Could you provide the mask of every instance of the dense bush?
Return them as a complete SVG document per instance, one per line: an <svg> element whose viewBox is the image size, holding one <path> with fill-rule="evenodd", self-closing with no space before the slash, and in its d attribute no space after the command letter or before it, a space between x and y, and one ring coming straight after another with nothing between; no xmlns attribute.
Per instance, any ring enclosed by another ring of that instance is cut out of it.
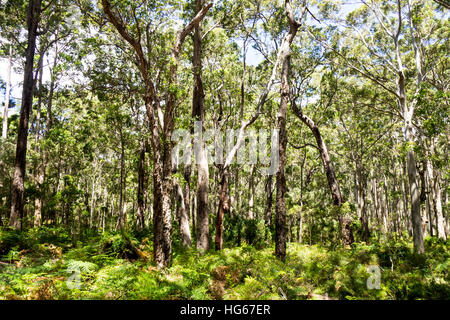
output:
<svg viewBox="0 0 450 320"><path fill-rule="evenodd" d="M415 255L409 242L389 240L374 244L354 243L349 249L337 248L331 250L325 246L292 244L288 246L286 263L281 262L273 256L273 248L261 248L260 233L257 222L251 225L246 222L242 239L259 247L243 243L241 247L225 249L221 252L210 251L200 255L194 248L175 251L173 265L165 270L158 270L150 259L137 259L131 257L130 242L151 257L152 246L146 237L138 241L133 234L106 233L100 238L93 238L71 247L67 231L56 229L44 228L21 233L10 229L2 229L0 235L2 253L0 268L0 299L448 299L450 295L449 277L450 263L448 248L450 243L430 238L425 239L426 255L420 259ZM370 275L367 268L371 265L379 266L381 274L380 289L368 289L367 280ZM80 286L76 287L69 285L73 279L78 279ZM55 240L56 245L52 243L39 243L44 240Z"/></svg>

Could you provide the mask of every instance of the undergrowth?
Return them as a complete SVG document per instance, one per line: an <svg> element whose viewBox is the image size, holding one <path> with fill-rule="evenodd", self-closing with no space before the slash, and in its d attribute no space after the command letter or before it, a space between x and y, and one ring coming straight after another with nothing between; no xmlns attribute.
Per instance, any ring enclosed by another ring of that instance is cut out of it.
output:
<svg viewBox="0 0 450 320"><path fill-rule="evenodd" d="M272 247L252 246L243 243L241 247L226 248L221 252L208 251L202 255L194 249L174 248L173 263L169 269L158 270L152 260L152 241L144 235L106 233L102 235L92 235L73 244L65 229L44 227L21 233L8 229L0 229L0 299L232 299L446 299L450 297L449 274L450 267L449 250L449 241L445 242L432 238L425 239L426 256L416 256L409 242L391 240L373 244L355 243L349 248L329 248L319 245L289 244L286 262L281 262L274 257ZM368 289L367 280L371 274L367 268L372 265L380 267L380 289ZM133 256L133 248L138 248L148 259Z"/></svg>

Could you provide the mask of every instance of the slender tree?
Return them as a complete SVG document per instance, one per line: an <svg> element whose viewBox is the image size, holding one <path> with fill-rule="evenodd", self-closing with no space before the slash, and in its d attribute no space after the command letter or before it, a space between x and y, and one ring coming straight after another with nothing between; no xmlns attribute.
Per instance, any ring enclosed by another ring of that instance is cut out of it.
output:
<svg viewBox="0 0 450 320"><path fill-rule="evenodd" d="M27 144L29 120L33 99L33 68L36 44L36 40L38 36L38 27L41 11L41 0L29 0L28 4L27 19L27 31L28 29L26 55L23 86L22 93L22 101L16 151L14 174L12 189L10 225L18 230L22 228L21 218L23 217L24 203L24 186L26 171L25 172L26 162Z"/></svg>

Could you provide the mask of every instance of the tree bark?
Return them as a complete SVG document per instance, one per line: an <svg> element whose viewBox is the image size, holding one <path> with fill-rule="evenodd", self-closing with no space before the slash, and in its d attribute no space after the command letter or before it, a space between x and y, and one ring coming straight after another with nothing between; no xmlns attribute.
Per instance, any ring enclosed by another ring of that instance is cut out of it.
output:
<svg viewBox="0 0 450 320"><path fill-rule="evenodd" d="M400 108L403 109L404 123L405 140L410 146L410 148L407 153L406 166L411 202L411 216L413 235L414 249L415 253L424 254L424 247L421 212L420 207L420 200L419 187L416 180L417 176L416 164L414 151L411 147L414 143L414 137L412 119L414 110L412 107L408 108L406 100L406 93L405 76L401 65L399 66L400 70L398 73L398 92Z"/></svg>
<svg viewBox="0 0 450 320"><path fill-rule="evenodd" d="M268 175L267 178L265 187L265 191L267 196L266 200L265 221L266 227L270 229L272 225L272 209L273 189L272 183L273 177L273 175Z"/></svg>
<svg viewBox="0 0 450 320"><path fill-rule="evenodd" d="M12 189L10 225L16 229L22 229L21 220L23 216L24 204L24 186L25 176L27 144L29 120L33 99L33 67L37 35L37 31L41 10L41 0L29 0L27 16L27 25L28 31L26 56L22 96L22 104L20 114L16 152L14 175Z"/></svg>
<svg viewBox="0 0 450 320"><path fill-rule="evenodd" d="M59 52L58 49L58 43L59 42L55 41L55 50L54 55L55 55L53 63L53 68L51 68L50 72L51 76L49 93L48 98L47 108L46 123L45 135L47 135L49 132L52 125L52 105L56 79L56 70L58 59Z"/></svg>
<svg viewBox="0 0 450 320"><path fill-rule="evenodd" d="M219 188L219 199L218 210L216 218L216 224L215 247L216 250L222 250L223 246L223 221L225 213L229 213L230 207L229 190L228 192L229 184L229 176L230 176L228 168L221 165L219 165L219 173L220 177Z"/></svg>
<svg viewBox="0 0 450 320"><path fill-rule="evenodd" d="M445 226L443 214L442 205L441 188L440 175L439 171L434 168L432 161L428 159L427 164L427 168L431 183L431 194L433 195L432 200L433 198L433 204L435 215L437 234L440 239L446 240L447 238L445 231ZM432 138L431 145L431 153L434 154L436 153L436 150L434 141Z"/></svg>
<svg viewBox="0 0 450 320"><path fill-rule="evenodd" d="M285 261L286 255L286 239L287 235L286 224L286 206L285 202L286 184L285 170L287 138L286 133L286 124L287 106L289 99L289 82L290 60L290 53L289 46L297 32L298 26L291 27L286 41L280 50L285 50L282 54L281 93L281 100L277 118L277 128L279 131L279 167L276 176L276 206L275 210L276 214L275 221L275 254L280 260Z"/></svg>
<svg viewBox="0 0 450 320"><path fill-rule="evenodd" d="M146 180L145 159L145 155L147 147L146 138L144 138L140 150L138 165L138 179L137 202L138 206L137 211L137 226L138 230L143 230L145 227L145 213L146 209L144 196L145 198Z"/></svg>
<svg viewBox="0 0 450 320"><path fill-rule="evenodd" d="M285 9L289 23L289 30L282 42L280 49L280 58L282 62L281 79L281 99L277 117L277 128L279 131L279 165L276 177L276 206L275 210L276 214L275 221L275 256L285 262L286 254L286 240L287 236L286 223L286 205L285 201L286 187L285 167L286 163L286 152L287 142L286 127L287 107L290 97L289 75L290 73L290 46L301 24L295 20L290 1L285 0ZM305 5L302 17L306 9Z"/></svg>
<svg viewBox="0 0 450 320"><path fill-rule="evenodd" d="M357 197L358 209L359 213L358 215L360 219L362 226L362 239L368 244L370 237L370 232L368 222L368 218L366 204L366 194L367 184L366 177L363 172L362 165L359 160L356 160L356 166L357 188Z"/></svg>
<svg viewBox="0 0 450 320"><path fill-rule="evenodd" d="M208 201L209 189L209 172L204 141L201 140L194 142L195 153L195 157L197 165L197 221L196 244L198 250L202 252L209 249L209 205ZM192 114L195 121L201 121L201 129L203 132L204 126L205 113L204 102L204 94L202 78L202 39L200 22L194 27L194 48L193 59L194 81L192 108ZM203 0L196 0L196 11L200 12L203 5Z"/></svg>
<svg viewBox="0 0 450 320"><path fill-rule="evenodd" d="M323 167L326 175L329 188L330 189L334 205L340 208L343 203L343 198L339 186L334 167L329 155L327 147L323 139L319 129L312 119L305 115L303 113L294 103L291 103L294 112L302 122L306 124L314 135L321 158ZM350 220L339 213L339 220L342 240L346 246L353 242L353 233L350 227Z"/></svg>
<svg viewBox="0 0 450 320"><path fill-rule="evenodd" d="M7 138L8 124L8 111L10 99L11 82L10 78L11 78L12 54L12 44L10 44L9 47L9 51L8 62L6 80L6 91L4 108L3 121L2 134L2 138L5 139Z"/></svg>
<svg viewBox="0 0 450 320"><path fill-rule="evenodd" d="M42 163L38 162L34 169L34 180L36 187L37 192L35 196L34 203L35 206L34 211L34 226L37 227L41 226L42 218L42 184L44 179L42 169L43 171ZM38 99L36 116L35 133L34 139L35 147L35 151L37 155L39 152L39 147L38 145L40 133L41 104L42 100L42 84L43 62L43 53L39 53L41 54L38 65L39 72L38 85Z"/></svg>
<svg viewBox="0 0 450 320"><path fill-rule="evenodd" d="M411 210L413 229L413 233L414 251L420 254L425 254L422 226L422 219L420 209L420 199L418 187L416 179L417 175L416 168L415 154L413 148L410 147L407 154L407 169L409 182L411 201ZM410 146L414 145L414 137L413 118L416 100L414 100L408 107L407 102L405 76L398 45L398 37L394 38L398 68L398 98L400 107L403 112L403 114L405 125L405 140ZM423 76L422 72L421 55L413 30L414 29L410 3L408 2L409 26L410 30L412 47L413 47L415 55L415 60L417 76L417 87L420 88ZM399 27L401 24L401 10L400 1L398 1L399 23Z"/></svg>
<svg viewBox="0 0 450 320"><path fill-rule="evenodd" d="M171 162L172 145L171 136L173 130L175 117L176 96L174 91L169 91L161 126L158 122L156 114L162 112L156 90L150 78L149 70L150 66L140 42L131 33L120 16L113 12L109 1L102 0L102 6L110 21L121 35L135 50L138 60L138 67L145 86L144 101L150 125L153 159L154 163L153 170L153 189L154 199L153 206L154 248L153 252L155 261L158 267L162 268L170 266L172 261L172 252L171 231L172 227L171 198L173 183L171 176L172 167ZM176 85L178 61L182 45L186 37L192 30L205 16L212 4L209 4L201 9L195 17L184 27L178 31L172 53L169 69L169 80L168 87Z"/></svg>
<svg viewBox="0 0 450 320"><path fill-rule="evenodd" d="M178 201L178 205L179 203L177 214L179 220L180 234L183 246L188 247L192 246L190 228L189 209L186 209L183 189L177 181L175 181L176 187L175 185Z"/></svg>
<svg viewBox="0 0 450 320"><path fill-rule="evenodd" d="M253 219L255 218L254 213L254 209L255 189L255 176L256 166L257 165L253 164L250 169L249 186L249 199L248 203L249 203L248 215L248 219Z"/></svg>
<svg viewBox="0 0 450 320"><path fill-rule="evenodd" d="M119 192L119 229L121 230L125 230L126 228L127 217L126 216L126 210L124 210L124 200L125 178L125 150L123 133L123 129L124 128L120 127L120 163L120 169Z"/></svg>

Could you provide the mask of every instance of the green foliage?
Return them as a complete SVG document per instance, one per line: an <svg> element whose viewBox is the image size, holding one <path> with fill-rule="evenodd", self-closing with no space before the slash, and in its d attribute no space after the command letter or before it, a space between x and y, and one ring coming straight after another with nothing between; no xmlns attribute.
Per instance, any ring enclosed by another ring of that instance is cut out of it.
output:
<svg viewBox="0 0 450 320"><path fill-rule="evenodd" d="M31 249L36 242L28 236L29 235L13 229L0 228L0 255L5 255L11 250L24 250Z"/></svg>
<svg viewBox="0 0 450 320"><path fill-rule="evenodd" d="M8 245L9 251L1 258L7 264L0 264L0 299L184 299L426 299L446 299L450 296L449 243L432 237L425 240L426 256L420 259L414 254L410 243L391 239L385 242L371 244L353 243L349 249L337 248L330 250L324 246L291 244L287 247L288 255L285 263L278 260L272 253L272 248L256 248L250 245L234 248L226 248L221 252L210 251L200 255L194 248L175 251L173 266L164 270L157 269L152 262L136 261L132 262L118 257L118 253L126 247L127 237L136 242L132 235L106 234L101 238L91 238L73 248L62 250L52 244L38 245L37 240L51 238L55 230L45 228L36 232L21 233L2 229L1 240L4 248ZM380 289L368 289L366 283L370 274L367 269L371 265L379 266L381 273ZM80 288L68 288L67 281L74 271L79 270ZM110 251L102 252L106 243L111 243ZM144 251L152 250L150 246L143 246ZM25 248L33 247L33 251L21 251ZM55 237L62 246L66 242Z"/></svg>
<svg viewBox="0 0 450 320"><path fill-rule="evenodd" d="M263 220L253 219L246 219L244 220L245 232L245 237L246 243L255 247L256 248L261 248L265 245L265 241L266 227L265 223Z"/></svg>
<svg viewBox="0 0 450 320"><path fill-rule="evenodd" d="M129 36L127 41L107 19L100 3L85 0L48 2L39 19L39 31L33 74L38 75L37 62L41 56L50 76L34 94L30 119L25 181L23 231L0 227L0 299L312 299L328 297L343 299L432 299L449 297L449 243L429 237L425 239L426 255L414 255L410 237L404 231L410 203L405 160L407 152L414 152L419 173L425 172L425 191L432 215L437 212L436 190L444 195L449 192L448 146L448 18L432 1L412 3L410 18L407 2L377 1L353 8L352 12L344 14L348 5L334 0L309 2L308 19L290 45L290 99L318 126L311 130L289 110L287 115L286 194L288 253L286 264L273 257L274 222L269 228L263 220L271 187L258 164L250 171L246 165L232 165L229 193L232 212L224 218L224 251L200 254L193 248L182 248L177 218L172 221L173 266L159 271L151 260L153 245L153 222L150 215L154 191L153 161L171 150L166 134L160 134L161 150L154 150L151 133L173 127L191 130L193 122L193 37L189 33L181 49L176 74L170 73L176 31L196 14L195 1L114 1L111 5ZM202 21L201 71L205 128L230 129L251 118L271 72L283 36L289 28L282 2L238 0L216 1ZM14 70L21 73L26 44L21 36L26 28L27 0L7 0L0 3L0 57L5 58L13 48ZM0 226L8 225L19 119L18 113L8 117L8 136L0 141ZM280 71L252 129L272 129L277 126ZM318 153L324 147L317 144L319 130L329 154L345 202L340 208L333 206L323 161ZM399 68L404 68L407 107L411 108L416 135L407 143L402 131L405 114L399 94ZM217 178L217 168L210 172L209 205L209 241L213 244ZM136 232L136 189L142 177L146 210L146 227ZM356 241L349 249L340 247L339 217L350 219ZM367 243L361 243L363 226L356 213L362 196L372 236ZM381 289L369 290L366 286L369 264L381 267ZM66 284L71 269L81 270L81 288L71 289ZM42 200L42 227L33 227L37 200ZM119 211L127 213L127 232L117 232ZM422 79L414 55L412 34L420 47ZM197 174L194 166L190 167L190 190L195 195ZM144 108L143 95L151 84L151 110ZM244 219L251 194L255 219ZM181 165L173 176L181 184L187 183ZM296 18L301 10L301 1L291 1ZM397 31L397 5L405 17ZM442 198L444 217L448 218L449 202ZM392 41L391 30L399 32L398 42ZM3 95L6 83L0 78L0 90ZM10 107L17 107L20 100L13 98ZM432 164L432 175L425 170L427 164ZM175 109L166 108L173 97ZM249 172L254 182L249 190ZM391 61L396 52L400 61ZM130 37L138 41L130 46ZM152 109L155 117L147 117ZM144 168L142 176L136 168Z"/></svg>

